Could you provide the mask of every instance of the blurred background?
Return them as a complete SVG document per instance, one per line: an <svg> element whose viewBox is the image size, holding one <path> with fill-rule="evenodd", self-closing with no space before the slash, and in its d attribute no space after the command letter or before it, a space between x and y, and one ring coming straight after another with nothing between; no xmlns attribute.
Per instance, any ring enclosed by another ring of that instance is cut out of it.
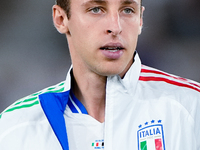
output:
<svg viewBox="0 0 200 150"><path fill-rule="evenodd" d="M52 21L51 8L54 3L54 0L50 0L46 1L42 0L5 0L0 2L0 112L15 101L23 97L64 80L71 62L70 59L65 36L58 33L54 27ZM139 38L139 43L137 49L144 64L160 69L164 71L200 82L200 0L144 0L143 4L146 8L144 15L144 23L143 32Z"/></svg>

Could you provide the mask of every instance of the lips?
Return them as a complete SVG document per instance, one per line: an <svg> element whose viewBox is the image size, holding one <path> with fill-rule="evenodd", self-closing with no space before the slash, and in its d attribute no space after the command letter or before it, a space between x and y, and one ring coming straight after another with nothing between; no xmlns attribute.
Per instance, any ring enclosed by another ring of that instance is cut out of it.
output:
<svg viewBox="0 0 200 150"><path fill-rule="evenodd" d="M123 50L125 49L121 43L109 43L105 45L101 47L100 46L100 50L102 50L102 53L106 58L114 60L112 59L119 59L123 54Z"/></svg>
<svg viewBox="0 0 200 150"><path fill-rule="evenodd" d="M117 51L122 50L124 49L123 45L120 43L110 43L105 45L99 48L102 50L107 50L113 52Z"/></svg>

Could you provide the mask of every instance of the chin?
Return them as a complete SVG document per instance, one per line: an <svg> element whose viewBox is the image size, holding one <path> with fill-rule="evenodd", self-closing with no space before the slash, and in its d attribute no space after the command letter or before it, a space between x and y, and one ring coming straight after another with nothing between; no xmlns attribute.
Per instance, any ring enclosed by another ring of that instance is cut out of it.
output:
<svg viewBox="0 0 200 150"><path fill-rule="evenodd" d="M93 71L97 74L103 76L109 76L120 75L120 76L126 72L129 67L130 66L128 62L118 62L114 61L116 62L112 61L114 62L104 63L100 64L93 68Z"/></svg>

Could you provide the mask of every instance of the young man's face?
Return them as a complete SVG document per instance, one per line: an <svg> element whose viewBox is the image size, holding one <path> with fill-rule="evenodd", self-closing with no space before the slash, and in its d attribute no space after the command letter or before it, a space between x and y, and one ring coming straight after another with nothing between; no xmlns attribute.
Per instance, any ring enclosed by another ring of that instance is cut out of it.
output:
<svg viewBox="0 0 200 150"><path fill-rule="evenodd" d="M73 64L78 66L82 69L93 72L97 74L105 76L112 75L120 74L121 76L125 73L132 63L134 50L135 51L139 33L141 33L142 23L141 13L143 13L143 8L141 11L140 0L71 0L71 18L66 22L69 32L67 37Z"/></svg>

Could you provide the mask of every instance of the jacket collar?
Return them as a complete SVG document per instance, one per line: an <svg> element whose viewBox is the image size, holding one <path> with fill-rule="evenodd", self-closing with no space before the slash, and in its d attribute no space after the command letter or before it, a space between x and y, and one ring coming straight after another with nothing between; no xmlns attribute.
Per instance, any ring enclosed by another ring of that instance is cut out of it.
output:
<svg viewBox="0 0 200 150"><path fill-rule="evenodd" d="M136 90L137 82L138 82L141 71L141 62L138 54L136 53L134 58L134 62L129 69L125 75L123 79L121 79L119 75L111 76L110 75L107 79L107 87L109 87L110 85L114 86L113 85L117 87L117 86L123 88L123 89L131 94L134 94L135 88ZM108 89L110 88L106 88Z"/></svg>
<svg viewBox="0 0 200 150"><path fill-rule="evenodd" d="M141 61L137 52L135 52L134 57L134 62L131 66L128 71L125 75L123 79L120 78L119 75L111 76L107 77L107 82L109 82L113 80L115 80L123 85L125 89L126 89L131 92L134 90L135 90L137 82L138 82L141 70ZM65 91L66 91L70 90L71 86L71 75L73 66L71 64L71 66L68 72L66 79L65 88L64 87Z"/></svg>
<svg viewBox="0 0 200 150"><path fill-rule="evenodd" d="M45 114L56 136L61 145L63 150L69 150L67 134L67 132L64 119L63 114L69 98L69 92L71 91L65 91L67 92L59 93L47 93L39 95L40 103Z"/></svg>
<svg viewBox="0 0 200 150"><path fill-rule="evenodd" d="M59 93L47 93L39 95L40 103L45 114L51 126L61 145L63 150L69 150L67 134L64 117L63 115L66 108L67 103L68 103L71 85L71 75L72 65L68 72L65 85L65 91L67 92ZM134 58L134 62L128 71L123 79L122 79L117 75L113 76L109 76L107 79L107 87L109 87L109 84L115 83L123 87L132 94L135 89L136 85L138 81L141 69L141 62L137 53Z"/></svg>

